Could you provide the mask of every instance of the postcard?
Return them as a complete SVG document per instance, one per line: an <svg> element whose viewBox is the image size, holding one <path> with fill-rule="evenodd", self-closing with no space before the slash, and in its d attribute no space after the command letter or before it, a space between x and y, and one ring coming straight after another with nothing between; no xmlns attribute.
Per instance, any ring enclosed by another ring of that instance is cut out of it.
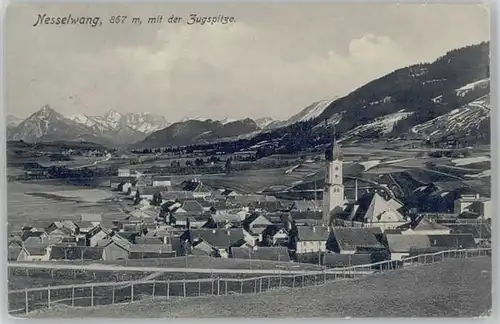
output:
<svg viewBox="0 0 500 324"><path fill-rule="evenodd" d="M354 4L59 4L12 4L5 10L5 113L7 142L8 315L21 318L314 317L488 317L492 306L490 99L490 15L486 5Z"/></svg>

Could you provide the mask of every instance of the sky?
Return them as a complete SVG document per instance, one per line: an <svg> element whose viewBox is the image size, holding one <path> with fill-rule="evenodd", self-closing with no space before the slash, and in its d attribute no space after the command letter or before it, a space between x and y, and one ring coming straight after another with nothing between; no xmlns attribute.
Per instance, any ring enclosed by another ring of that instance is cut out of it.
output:
<svg viewBox="0 0 500 324"><path fill-rule="evenodd" d="M416 63L432 61L452 49L490 40L489 8L481 5L309 4L280 5L248 4L229 5L215 4L98 5L82 4L33 5L10 5L6 14L4 49L7 114L25 118L46 104L66 115L80 114L101 115L112 109L121 112L148 112L164 116L171 122L187 117L224 118L268 117L286 119L316 101L345 95L368 82L400 68ZM49 16L101 16L101 27L62 25L34 26L40 13ZM191 13L201 16L221 15L234 17L234 23L209 25L189 25L185 23ZM184 17L183 22L176 24L147 24L147 18L158 15ZM109 24L109 16L127 15L125 23ZM139 25L131 23L132 17L140 17L144 23Z"/></svg>

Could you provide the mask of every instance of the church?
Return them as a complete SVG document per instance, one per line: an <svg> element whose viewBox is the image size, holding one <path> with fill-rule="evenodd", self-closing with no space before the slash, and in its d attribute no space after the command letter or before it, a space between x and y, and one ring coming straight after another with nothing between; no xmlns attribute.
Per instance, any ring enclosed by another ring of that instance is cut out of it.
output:
<svg viewBox="0 0 500 324"><path fill-rule="evenodd" d="M403 225L408 222L403 215L402 204L394 199L386 200L378 192L368 193L357 199L357 185L354 201L348 201L345 197L343 179L343 154L340 146L334 137L332 145L325 151L326 169L325 182L323 196L323 200L322 221L324 226L367 227L379 227L384 231L388 229L393 229Z"/></svg>

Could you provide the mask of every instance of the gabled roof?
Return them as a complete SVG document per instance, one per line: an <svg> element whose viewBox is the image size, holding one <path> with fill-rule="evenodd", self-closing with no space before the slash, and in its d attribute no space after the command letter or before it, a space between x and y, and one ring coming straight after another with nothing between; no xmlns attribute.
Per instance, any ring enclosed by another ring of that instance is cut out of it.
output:
<svg viewBox="0 0 500 324"><path fill-rule="evenodd" d="M387 234L386 237L388 247L390 252L397 253L409 253L411 249L423 249L431 247L428 236L424 235L419 235L391 234Z"/></svg>
<svg viewBox="0 0 500 324"><path fill-rule="evenodd" d="M24 246L25 250L30 254L28 255L37 255L42 256L40 255L45 255L47 251L48 244L37 244L39 245L34 245Z"/></svg>
<svg viewBox="0 0 500 324"><path fill-rule="evenodd" d="M451 235L428 235L428 237L431 247L443 247L451 249L458 248L465 248L463 249L471 248L475 248L477 247L472 234L453 234Z"/></svg>
<svg viewBox="0 0 500 324"><path fill-rule="evenodd" d="M332 229L334 237L337 243L342 250L353 251L357 250L359 248L369 248L380 249L385 248L377 239L372 229L364 228L338 227L333 227Z"/></svg>
<svg viewBox="0 0 500 324"><path fill-rule="evenodd" d="M483 223L481 224L447 224L446 226L450 228L452 234L472 234L476 238L491 239L491 225Z"/></svg>
<svg viewBox="0 0 500 324"><path fill-rule="evenodd" d="M298 232L298 240L301 241L327 241L327 240L329 236L329 232L327 227L319 226L297 226Z"/></svg>
<svg viewBox="0 0 500 324"><path fill-rule="evenodd" d="M191 230L191 239L194 247L197 238L199 238L208 244L215 248L223 249L235 245L240 246L245 240L243 229L239 228L233 229L209 229Z"/></svg>
<svg viewBox="0 0 500 324"><path fill-rule="evenodd" d="M9 247L8 250L8 261L16 261L23 248L19 246L17 247Z"/></svg>
<svg viewBox="0 0 500 324"><path fill-rule="evenodd" d="M292 205L291 210L302 211L317 211L321 209L321 205L318 201L306 200L295 200Z"/></svg>
<svg viewBox="0 0 500 324"><path fill-rule="evenodd" d="M405 218L387 201L383 198L377 193L375 193L367 210L364 219L368 222L405 222Z"/></svg>
<svg viewBox="0 0 500 324"><path fill-rule="evenodd" d="M416 225L411 228L415 231L419 231L438 230L449 230L451 229L447 227L435 222L429 222L426 218L422 218Z"/></svg>
<svg viewBox="0 0 500 324"><path fill-rule="evenodd" d="M197 181L186 181L181 184L182 188L182 190L186 191L195 192L208 192L212 191L201 182Z"/></svg>
<svg viewBox="0 0 500 324"><path fill-rule="evenodd" d="M187 200L183 202L182 207L186 212L197 212L202 213L204 210L203 206L197 201L195 200Z"/></svg>
<svg viewBox="0 0 500 324"><path fill-rule="evenodd" d="M224 213L217 213L211 215L212 219L217 223L240 223L242 222L241 218L238 214Z"/></svg>

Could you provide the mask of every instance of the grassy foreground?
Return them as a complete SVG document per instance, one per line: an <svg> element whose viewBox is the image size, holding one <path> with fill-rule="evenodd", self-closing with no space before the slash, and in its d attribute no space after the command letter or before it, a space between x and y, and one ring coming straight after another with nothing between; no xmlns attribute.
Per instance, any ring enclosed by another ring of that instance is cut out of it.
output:
<svg viewBox="0 0 500 324"><path fill-rule="evenodd" d="M298 289L285 289L254 295L234 295L215 297L191 297L187 303L185 299L147 301L111 306L76 308L60 306L50 309L30 313L28 317L39 318L61 317L65 318L86 317L204 317L346 317L424 317L428 316L451 317L475 317L489 314L492 302L491 287L491 257L481 257L465 260L461 259L451 260L394 271L354 280L333 282L324 286Z"/></svg>

